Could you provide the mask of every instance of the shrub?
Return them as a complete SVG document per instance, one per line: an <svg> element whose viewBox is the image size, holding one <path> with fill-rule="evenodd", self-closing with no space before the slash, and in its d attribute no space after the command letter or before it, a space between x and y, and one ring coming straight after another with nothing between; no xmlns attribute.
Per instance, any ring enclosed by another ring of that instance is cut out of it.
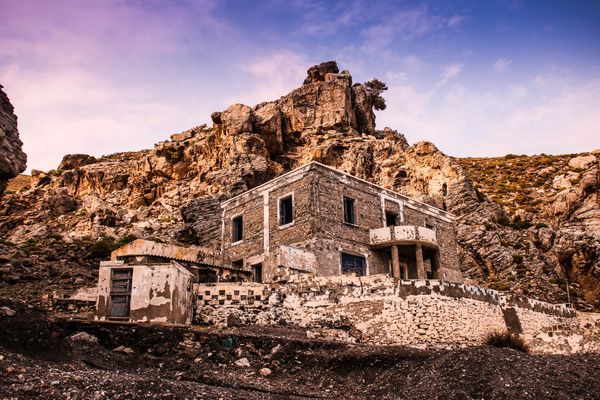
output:
<svg viewBox="0 0 600 400"><path fill-rule="evenodd" d="M484 344L490 346L501 348L509 348L526 353L529 353L529 348L523 339L517 334L512 333L508 331L502 332L495 331L497 332L492 332L487 335L484 340Z"/></svg>
<svg viewBox="0 0 600 400"><path fill-rule="evenodd" d="M385 83L375 78L370 81L365 82L365 86L371 97L375 110L386 110L386 104L385 100L381 95L382 91L389 90Z"/></svg>
<svg viewBox="0 0 600 400"><path fill-rule="evenodd" d="M513 258L513 263L518 264L522 264L523 262L523 256L515 254L511 257Z"/></svg>
<svg viewBox="0 0 600 400"><path fill-rule="evenodd" d="M115 243L114 239L107 237L98 240L91 245L90 248L91 255L96 258L106 258L110 256L111 252L119 247L117 243Z"/></svg>
<svg viewBox="0 0 600 400"><path fill-rule="evenodd" d="M510 289L510 287L507 283L503 282L493 282L488 285L488 287L491 289L501 291L506 291Z"/></svg>

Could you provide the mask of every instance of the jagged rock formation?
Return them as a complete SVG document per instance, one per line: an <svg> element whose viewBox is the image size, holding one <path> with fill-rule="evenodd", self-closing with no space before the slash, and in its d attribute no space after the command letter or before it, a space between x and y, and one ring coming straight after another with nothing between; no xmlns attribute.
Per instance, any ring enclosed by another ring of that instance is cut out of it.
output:
<svg viewBox="0 0 600 400"><path fill-rule="evenodd" d="M554 290L557 286L565 292L568 283L575 295L581 309L590 304L597 308L600 300L600 173L597 157L600 151L595 151L590 154L555 156L542 155L529 157L509 155L501 158L463 159L458 161L472 178L479 193L492 200L504 212L487 219L482 215L483 226L476 230L467 225L460 225L464 235L463 244L469 246L474 254L488 260L489 270L485 271L475 262L471 262L469 269L473 276L489 276L495 285L536 295L540 290ZM483 239L489 246L480 246Z"/></svg>
<svg viewBox="0 0 600 400"><path fill-rule="evenodd" d="M9 179L16 177L26 169L26 155L21 149L23 143L20 141L17 126L17 118L14 112L14 108L10 102L8 97L3 90L3 86L0 84L0 196L2 195Z"/></svg>
<svg viewBox="0 0 600 400"><path fill-rule="evenodd" d="M65 243L110 237L116 240L129 236L161 239L165 241L210 245L218 235L220 220L219 202L258 185L283 172L315 160L455 213L458 217L458 230L464 274L478 284L511 291L554 302L567 300L565 283L568 274L571 292L580 308L598 306L598 292L585 290L575 276L597 276L599 267L599 232L588 227L598 224L597 208L598 166L596 156L571 162L586 183L580 188L557 196L552 205L566 211L556 214L556 222L520 229L510 222L514 213L485 190L477 179L477 191L468 173L467 161L454 159L443 154L432 143L422 142L410 145L402 134L388 128L376 131L372 95L363 84L353 83L349 71L340 72L335 61L310 67L303 85L277 100L250 106L238 104L211 115L213 127L202 125L178 134L148 150L110 155L95 159L80 156L68 156L57 170L48 172L32 171L32 189L10 196L0 204L0 238L19 249L33 241L41 245L49 237ZM29 277L27 268L16 271L13 267L8 273ZM556 179L551 175L539 175L540 180ZM588 279L589 285L598 288L597 281Z"/></svg>

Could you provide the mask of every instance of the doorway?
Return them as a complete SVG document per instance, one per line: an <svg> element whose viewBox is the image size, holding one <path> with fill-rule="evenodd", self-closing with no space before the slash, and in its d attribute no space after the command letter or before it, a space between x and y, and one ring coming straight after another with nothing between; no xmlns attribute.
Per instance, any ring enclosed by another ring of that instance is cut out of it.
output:
<svg viewBox="0 0 600 400"><path fill-rule="evenodd" d="M109 312L109 319L115 319L128 320L130 316L130 305L132 281L132 269L113 269L111 272L111 286Z"/></svg>

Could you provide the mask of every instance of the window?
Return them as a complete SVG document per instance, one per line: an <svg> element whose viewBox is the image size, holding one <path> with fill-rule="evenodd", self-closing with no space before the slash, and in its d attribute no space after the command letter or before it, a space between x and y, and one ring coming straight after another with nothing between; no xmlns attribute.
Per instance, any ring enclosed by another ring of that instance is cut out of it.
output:
<svg viewBox="0 0 600 400"><path fill-rule="evenodd" d="M341 253L341 265L342 273L354 273L359 276L365 276L365 258L361 256L351 255L353 254Z"/></svg>
<svg viewBox="0 0 600 400"><path fill-rule="evenodd" d="M354 225L356 224L355 207L355 200L351 198L343 196L344 216L344 222Z"/></svg>
<svg viewBox="0 0 600 400"><path fill-rule="evenodd" d="M233 218L232 219L232 242L237 242L243 240L243 217L244 216L240 215Z"/></svg>
<svg viewBox="0 0 600 400"><path fill-rule="evenodd" d="M260 263L258 264L252 265L252 272L253 276L252 278L254 282L262 283L263 281L263 273L262 264Z"/></svg>
<svg viewBox="0 0 600 400"><path fill-rule="evenodd" d="M385 213L386 221L386 226L396 226L397 222L397 217L399 216L395 213L390 211L386 211Z"/></svg>
<svg viewBox="0 0 600 400"><path fill-rule="evenodd" d="M434 231L436 230L436 227L434 225L428 224L426 222L425 227Z"/></svg>
<svg viewBox="0 0 600 400"><path fill-rule="evenodd" d="M235 260L231 262L232 267L235 269L243 269L243 263L244 265L243 259L239 259L241 260Z"/></svg>
<svg viewBox="0 0 600 400"><path fill-rule="evenodd" d="M293 199L292 195L279 199L279 226L286 225L292 223L294 218L293 211Z"/></svg>

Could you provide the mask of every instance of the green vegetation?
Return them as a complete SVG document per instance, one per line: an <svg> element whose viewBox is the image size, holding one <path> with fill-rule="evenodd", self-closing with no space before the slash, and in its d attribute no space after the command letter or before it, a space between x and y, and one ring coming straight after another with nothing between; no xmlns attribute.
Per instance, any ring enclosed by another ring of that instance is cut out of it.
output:
<svg viewBox="0 0 600 400"><path fill-rule="evenodd" d="M182 146L178 146L176 147L167 147L163 149L163 155L167 161L171 163L172 164L174 164L182 160L183 160L184 152L184 147Z"/></svg>
<svg viewBox="0 0 600 400"><path fill-rule="evenodd" d="M502 157L482 158L469 158L457 159L473 181L479 201L485 196L503 207L510 217L514 216L517 210L523 210L533 215L533 222L536 222L536 216L540 215L544 204L544 197L553 192L552 185L554 177L572 170L568 165L568 161L575 155L562 155L552 156L544 154L530 156L524 155L508 154ZM528 222L516 220L512 222L502 218L498 223L518 229L526 229L530 226Z"/></svg>
<svg viewBox="0 0 600 400"><path fill-rule="evenodd" d="M507 291L511 288L510 287L507 283L503 282L493 282L488 285L488 287L491 289L501 291Z"/></svg>
<svg viewBox="0 0 600 400"><path fill-rule="evenodd" d="M122 246L131 242L138 238L134 235L129 234L116 241L111 237L104 237L99 239L93 243L90 247L90 253L92 257L97 258L106 258L110 256L111 252Z"/></svg>
<svg viewBox="0 0 600 400"><path fill-rule="evenodd" d="M364 83L367 90L370 94L373 102L373 107L377 110L386 110L386 104L385 100L381 95L382 92L388 89L387 85L383 82L376 78L373 79Z"/></svg>

